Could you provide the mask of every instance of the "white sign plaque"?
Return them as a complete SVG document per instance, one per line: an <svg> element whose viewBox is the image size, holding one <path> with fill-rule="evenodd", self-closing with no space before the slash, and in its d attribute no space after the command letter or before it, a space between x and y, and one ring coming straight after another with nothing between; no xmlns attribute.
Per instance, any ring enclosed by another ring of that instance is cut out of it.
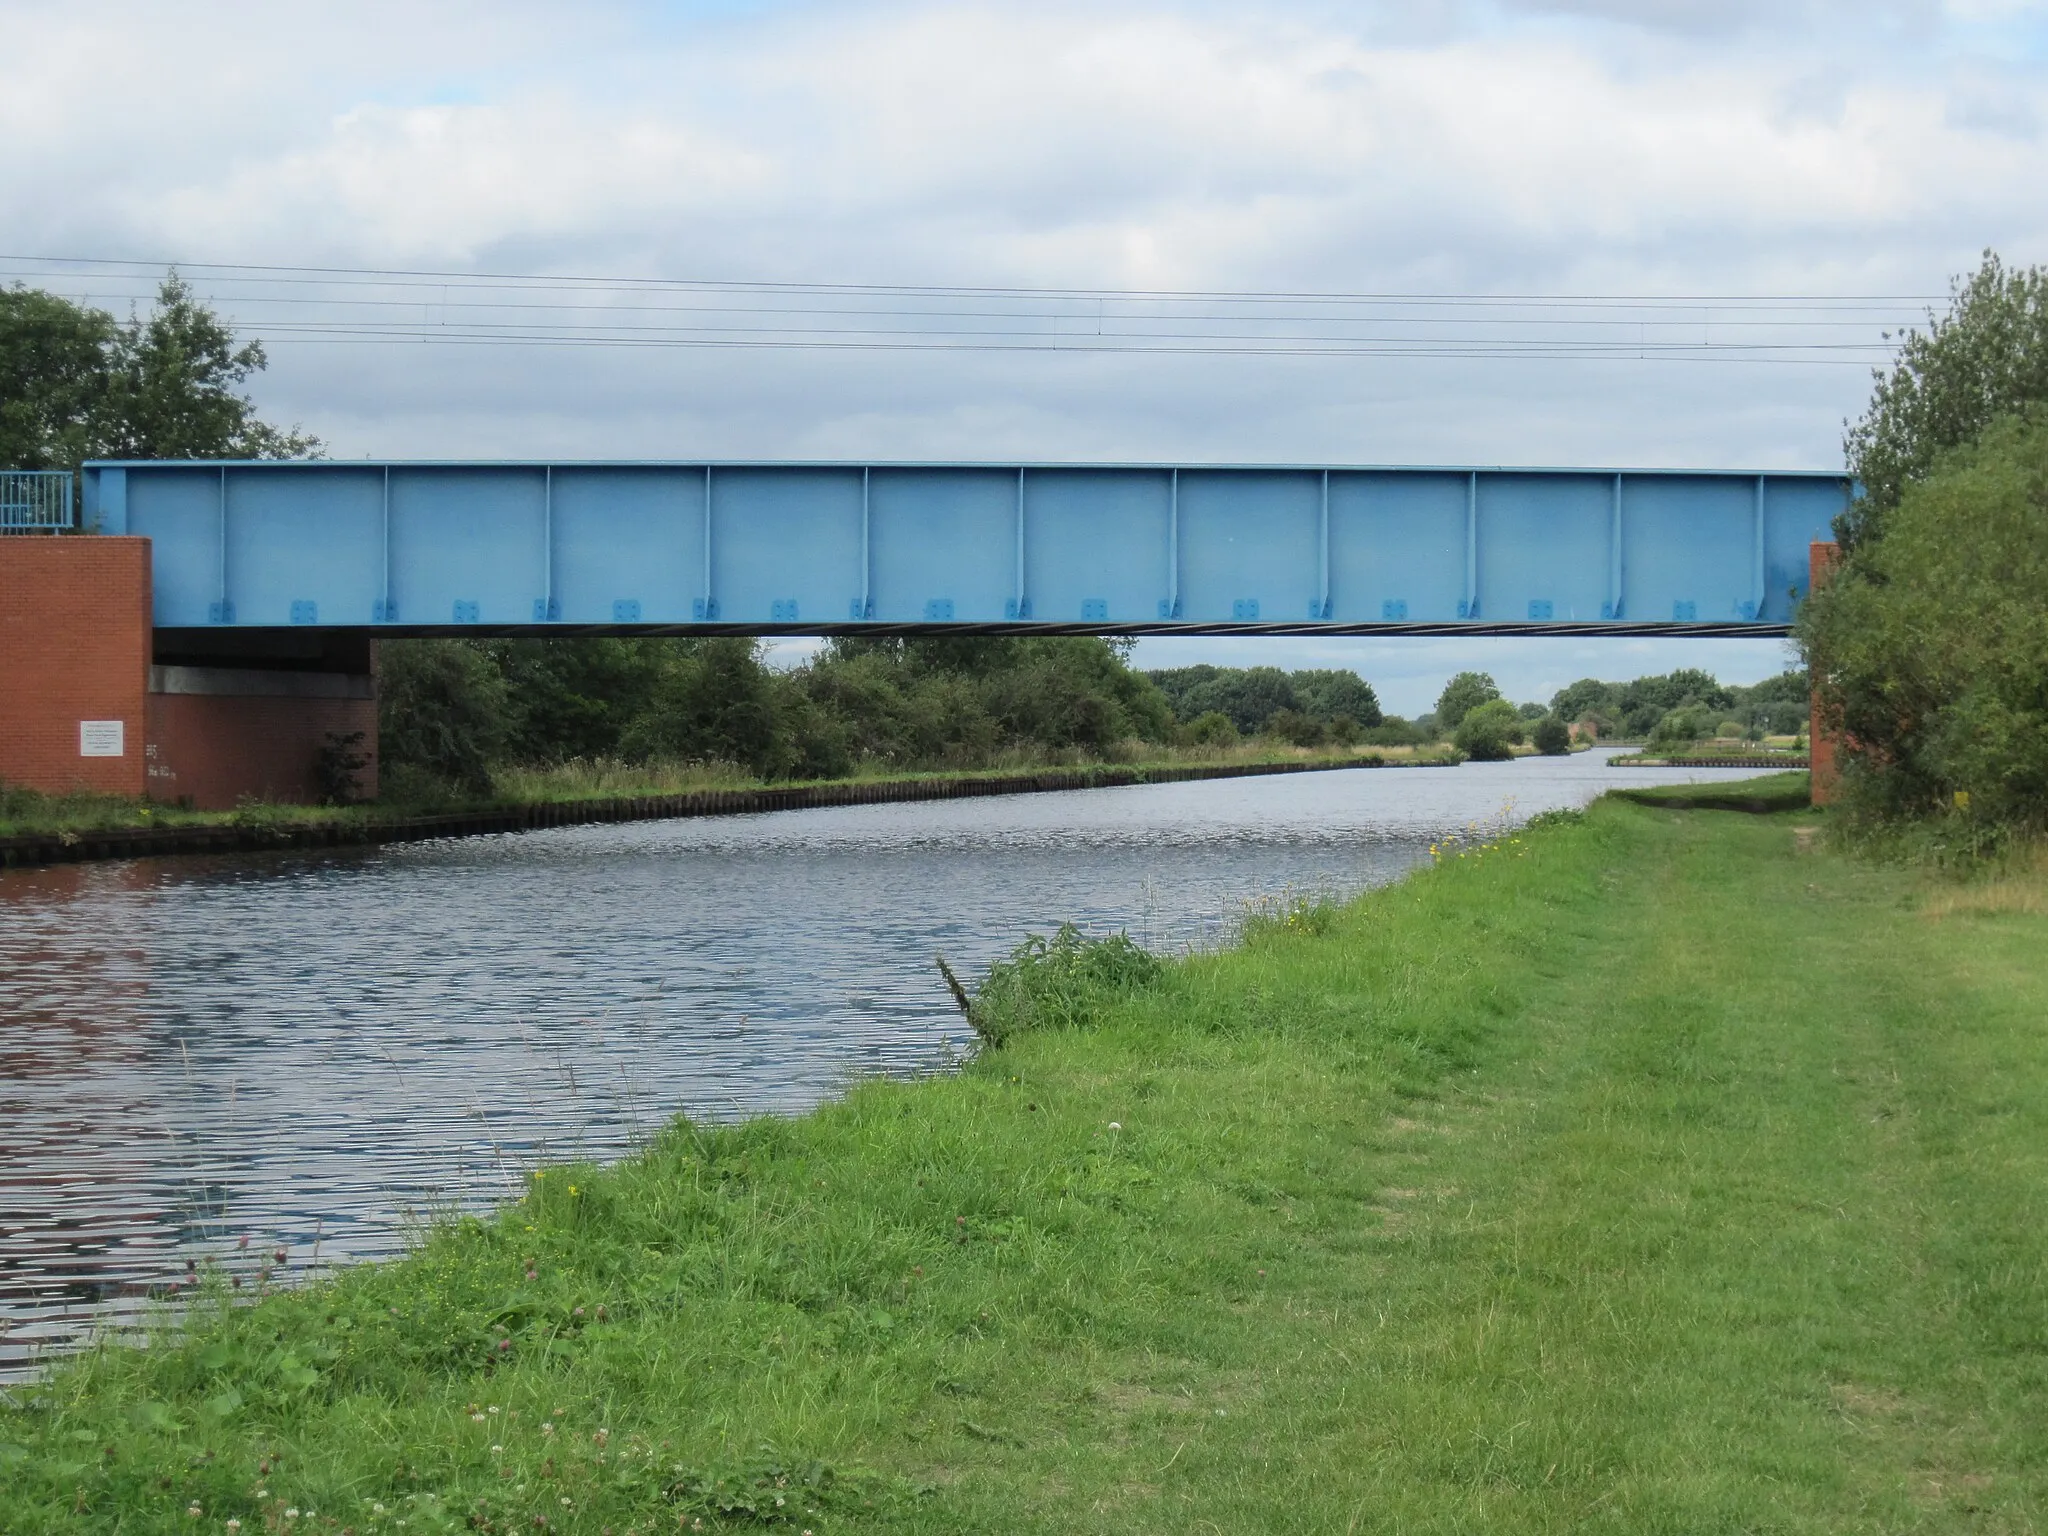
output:
<svg viewBox="0 0 2048 1536"><path fill-rule="evenodd" d="M82 720L79 727L80 755L84 757L122 757L125 751L124 721L118 720Z"/></svg>

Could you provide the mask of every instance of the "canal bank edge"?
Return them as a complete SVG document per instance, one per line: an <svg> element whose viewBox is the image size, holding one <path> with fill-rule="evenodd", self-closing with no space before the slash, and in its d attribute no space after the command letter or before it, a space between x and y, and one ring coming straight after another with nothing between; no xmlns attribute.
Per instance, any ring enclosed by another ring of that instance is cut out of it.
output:
<svg viewBox="0 0 2048 1536"><path fill-rule="evenodd" d="M1139 767L1109 765L1014 774L861 781L554 802L382 820L117 828L23 834L0 838L0 868L187 854L227 853L384 844L628 821L754 814L801 809L1078 790L1283 774L1377 768L1449 766L1441 761L1389 762L1368 757L1359 760Z"/></svg>

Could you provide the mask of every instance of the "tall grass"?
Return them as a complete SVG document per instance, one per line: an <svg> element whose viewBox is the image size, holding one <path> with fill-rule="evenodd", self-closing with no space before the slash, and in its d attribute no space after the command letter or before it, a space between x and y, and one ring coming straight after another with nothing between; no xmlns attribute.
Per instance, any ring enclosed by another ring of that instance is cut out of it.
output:
<svg viewBox="0 0 2048 1536"><path fill-rule="evenodd" d="M1107 1008L1158 983L1166 969L1160 959L1137 945L1126 932L1091 939L1071 923L1061 925L1052 936L1030 935L1006 957L993 963L966 1012L979 1038L989 1047L1000 1047L1025 1031L1077 1028L1097 1020Z"/></svg>

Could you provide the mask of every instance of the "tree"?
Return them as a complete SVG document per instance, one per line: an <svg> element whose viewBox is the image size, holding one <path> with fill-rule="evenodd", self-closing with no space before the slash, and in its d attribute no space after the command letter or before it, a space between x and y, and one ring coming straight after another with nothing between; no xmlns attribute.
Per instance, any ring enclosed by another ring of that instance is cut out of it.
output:
<svg viewBox="0 0 2048 1536"><path fill-rule="evenodd" d="M1439 729L1454 735L1468 712L1478 706L1502 698L1499 689L1489 674L1467 671L1452 677L1441 693L1435 712ZM1514 714L1513 708L1509 705L1509 715Z"/></svg>
<svg viewBox="0 0 2048 1536"><path fill-rule="evenodd" d="M1671 673L1641 677L1622 686L1620 703L1625 713L1647 707L1663 713L1693 703L1702 704L1713 710L1723 710L1734 704L1733 694L1711 674L1699 669L1680 669Z"/></svg>
<svg viewBox="0 0 2048 1536"><path fill-rule="evenodd" d="M1299 702L1290 678L1280 668L1265 667L1219 669L1201 696L1203 710L1217 709L1229 716L1242 734L1262 733L1273 715L1282 710L1298 710Z"/></svg>
<svg viewBox="0 0 2048 1536"><path fill-rule="evenodd" d="M1553 695L1550 712L1570 721L1575 721L1590 715L1604 715L1619 712L1620 685L1585 677Z"/></svg>
<svg viewBox="0 0 2048 1536"><path fill-rule="evenodd" d="M1174 717L1185 722L1215 711L1227 716L1241 735L1274 734L1274 718L1284 710L1313 721L1326 733L1332 729L1344 732L1340 722L1348 720L1364 730L1377 726L1384 717L1373 687L1354 671L1337 669L1309 670L1287 673L1273 667L1221 668L1204 664L1146 673L1166 701Z"/></svg>
<svg viewBox="0 0 2048 1536"><path fill-rule="evenodd" d="M264 424L240 386L268 363L258 340L235 347L233 334L214 312L196 300L189 287L174 272L165 278L148 319L133 317L118 332L111 351L107 395L99 436L101 456L127 458L301 458L313 455L321 445L316 438Z"/></svg>
<svg viewBox="0 0 2048 1536"><path fill-rule="evenodd" d="M1845 428L1844 449L1849 469L1862 486L1862 496L1836 519L1835 532L1845 550L1883 535L1890 514L1911 484L1927 476L1945 452L1971 442L1999 417L2048 400L2048 268L2008 271L1988 249L1976 274L1952 281L1949 312L1939 318L1930 312L1926 332L1910 331L1902 338L1898 360L1888 376L1879 372L1871 403L1860 419Z"/></svg>
<svg viewBox="0 0 2048 1536"><path fill-rule="evenodd" d="M1803 705L1808 701L1811 685L1808 673L1802 669L1782 672L1739 691L1741 703L1765 703L1791 702Z"/></svg>
<svg viewBox="0 0 2048 1536"><path fill-rule="evenodd" d="M99 448L98 426L103 414L110 358L117 331L112 317L46 293L18 286L0 291L0 467L30 469L75 468Z"/></svg>
<svg viewBox="0 0 2048 1536"><path fill-rule="evenodd" d="M1375 690L1353 670L1300 670L1289 675L1301 712L1329 726L1342 718L1368 729L1381 723L1383 715Z"/></svg>
<svg viewBox="0 0 2048 1536"><path fill-rule="evenodd" d="M988 674L979 692L999 731L1013 741L1101 750L1131 737L1160 742L1169 734L1172 712L1166 699L1147 677L1128 668L1125 652L1099 638L1078 636L1007 639L1007 665Z"/></svg>
<svg viewBox="0 0 2048 1536"><path fill-rule="evenodd" d="M387 791L409 771L470 794L485 794L491 789L492 769L502 760L507 746L508 697L503 675L486 646L466 640L403 640L383 642L379 648L379 744Z"/></svg>
<svg viewBox="0 0 2048 1536"><path fill-rule="evenodd" d="M1982 828L2040 830L2048 820L2048 407L1995 422L1976 444L1942 455L1925 475L1907 481L1885 518L1882 538L1860 542L1799 611L1797 635L1815 682L1820 718L1840 732L1843 811L1882 823L1958 814Z"/></svg>
<svg viewBox="0 0 2048 1536"><path fill-rule="evenodd" d="M1512 757L1511 747L1524 740L1524 724L1514 706L1504 699L1496 697L1476 704L1463 713L1453 739L1455 744L1468 758L1479 761L1500 761Z"/></svg>
<svg viewBox="0 0 2048 1536"><path fill-rule="evenodd" d="M1547 715L1536 723L1531 736L1532 743L1541 754L1554 756L1568 755L1571 749L1571 733L1568 724L1557 715Z"/></svg>
<svg viewBox="0 0 2048 1536"><path fill-rule="evenodd" d="M1782 673L1745 688L1735 689L1734 719L1752 736L1775 734L1795 734L1805 728L1809 712L1811 687L1807 673L1803 669Z"/></svg>
<svg viewBox="0 0 2048 1536"><path fill-rule="evenodd" d="M737 765L765 778L785 774L801 754L787 726L776 681L761 661L760 642L743 636L686 641L654 686L648 705L621 736L621 751L639 759L658 757L720 761Z"/></svg>
<svg viewBox="0 0 2048 1536"><path fill-rule="evenodd" d="M173 271L161 284L152 313L118 324L103 311L21 286L0 293L0 466L75 469L87 458L294 458L314 455L321 445L312 437L265 423L240 387L267 363L260 341L237 346L232 332Z"/></svg>
<svg viewBox="0 0 2048 1536"><path fill-rule="evenodd" d="M1689 702L1668 712L1658 720L1649 734L1653 745L1662 747L1690 745L1713 736L1719 724L1718 713L1697 702Z"/></svg>
<svg viewBox="0 0 2048 1536"><path fill-rule="evenodd" d="M661 679L688 644L668 639L503 640L490 645L506 683L510 748L523 764L544 764L617 755L624 732L652 705Z"/></svg>

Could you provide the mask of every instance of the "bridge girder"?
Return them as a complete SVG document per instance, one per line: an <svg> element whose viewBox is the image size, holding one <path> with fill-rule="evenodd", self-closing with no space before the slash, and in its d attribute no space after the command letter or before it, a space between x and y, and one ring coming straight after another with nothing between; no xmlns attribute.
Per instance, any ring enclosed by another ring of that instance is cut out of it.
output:
<svg viewBox="0 0 2048 1536"><path fill-rule="evenodd" d="M1321 466L371 462L98 462L85 468L86 526L152 539L155 623L160 632L366 629L385 635L1159 633L1206 634L1772 635L1784 632L1808 581L1808 544L1825 539L1850 490L1839 473Z"/></svg>

